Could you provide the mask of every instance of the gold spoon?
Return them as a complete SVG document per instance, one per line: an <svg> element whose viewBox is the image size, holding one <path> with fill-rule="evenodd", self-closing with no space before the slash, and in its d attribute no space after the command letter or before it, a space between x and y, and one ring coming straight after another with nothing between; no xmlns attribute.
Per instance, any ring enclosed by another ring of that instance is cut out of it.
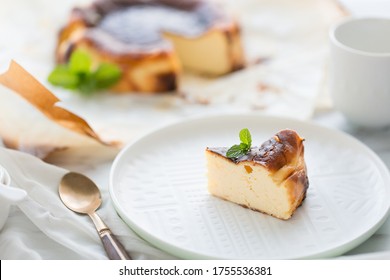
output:
<svg viewBox="0 0 390 280"><path fill-rule="evenodd" d="M102 201L99 189L94 182L87 177L81 174L73 172L71 172L64 175L61 180L59 187L59 194L62 201L66 207L75 212L82 214L88 214L92 220L97 230L107 254L110 259L119 260L124 260L131 259L120 242L116 238L95 211L100 207Z"/></svg>

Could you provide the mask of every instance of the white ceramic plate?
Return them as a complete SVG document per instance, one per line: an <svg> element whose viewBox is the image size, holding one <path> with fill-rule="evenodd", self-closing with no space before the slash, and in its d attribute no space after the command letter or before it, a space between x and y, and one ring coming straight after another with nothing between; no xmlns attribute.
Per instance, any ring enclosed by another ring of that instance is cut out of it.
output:
<svg viewBox="0 0 390 280"><path fill-rule="evenodd" d="M255 259L292 259L330 257L339 255L362 243L376 231L388 216L390 207L390 175L384 164L370 149L346 134L310 123L287 119L252 115L224 115L189 120L162 128L141 138L123 149L114 162L110 177L110 192L117 211L126 223L143 238L158 247L180 258ZM214 197L208 193L204 149L208 146L229 146L239 142L238 133L245 126L251 131L254 146L260 144L280 130L286 128L294 129L305 138L305 155L310 183L306 200L290 220L284 221L256 212Z"/></svg>

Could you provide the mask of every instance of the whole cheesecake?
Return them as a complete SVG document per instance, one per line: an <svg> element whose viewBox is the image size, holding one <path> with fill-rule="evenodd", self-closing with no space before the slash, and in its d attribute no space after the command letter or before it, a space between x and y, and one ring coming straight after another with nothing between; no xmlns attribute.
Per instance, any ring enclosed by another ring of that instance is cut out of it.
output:
<svg viewBox="0 0 390 280"><path fill-rule="evenodd" d="M151 0L147 1L137 0L107 0L95 2L84 8L73 8L68 23L61 29L56 50L56 63L66 63L69 59L72 52L78 49L88 52L95 62L106 62L115 63L121 67L123 74L121 79L111 90L120 92L162 92L178 90L180 77L183 70L190 71L203 75L216 76L223 75L242 68L244 64L244 58L241 43L239 26L235 20L225 14L212 1L194 0Z"/></svg>
<svg viewBox="0 0 390 280"><path fill-rule="evenodd" d="M231 159L226 157L227 148L207 148L206 153L208 173L208 189L210 193L220 198L230 201L248 208L262 212L284 220L290 219L296 209L301 205L305 198L309 184L304 156L304 151L303 140L294 130L282 130L258 147L252 147L250 151L245 155L238 158Z"/></svg>

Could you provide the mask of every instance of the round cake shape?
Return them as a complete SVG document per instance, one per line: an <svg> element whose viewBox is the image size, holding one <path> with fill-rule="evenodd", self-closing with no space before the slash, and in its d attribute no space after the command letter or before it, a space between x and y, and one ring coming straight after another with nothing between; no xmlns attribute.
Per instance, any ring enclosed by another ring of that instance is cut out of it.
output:
<svg viewBox="0 0 390 280"><path fill-rule="evenodd" d="M134 0L107 0L94 2L90 6L82 8L74 8L67 24L60 32L56 52L57 63L67 63L73 50L80 49L90 54L94 61L116 63L123 71L122 78L111 90L121 92L142 92L147 93L172 91L178 89L180 76L183 69L192 71L205 75L218 76L234 71L243 67L244 62L239 29L237 22L223 13L214 3L201 0L180 1L176 0L152 0L148 1Z"/></svg>

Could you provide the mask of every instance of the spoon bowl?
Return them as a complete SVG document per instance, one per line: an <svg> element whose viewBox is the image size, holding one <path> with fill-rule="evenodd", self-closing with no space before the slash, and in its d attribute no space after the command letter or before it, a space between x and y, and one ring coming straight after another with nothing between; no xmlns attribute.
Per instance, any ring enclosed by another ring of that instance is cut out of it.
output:
<svg viewBox="0 0 390 280"><path fill-rule="evenodd" d="M93 222L97 230L107 254L110 259L121 260L131 259L125 250L123 246L112 233L111 231L98 215L96 211L100 206L102 202L100 191L93 181L80 173L71 172L64 175L60 181L59 190L59 195L65 206L76 213L89 215Z"/></svg>
<svg viewBox="0 0 390 280"><path fill-rule="evenodd" d="M100 192L97 186L92 180L85 176L74 172L70 172L63 176L61 183L59 187L59 194L61 199L66 206L71 210L78 213L83 214L89 214L95 212L100 206L102 202Z"/></svg>

